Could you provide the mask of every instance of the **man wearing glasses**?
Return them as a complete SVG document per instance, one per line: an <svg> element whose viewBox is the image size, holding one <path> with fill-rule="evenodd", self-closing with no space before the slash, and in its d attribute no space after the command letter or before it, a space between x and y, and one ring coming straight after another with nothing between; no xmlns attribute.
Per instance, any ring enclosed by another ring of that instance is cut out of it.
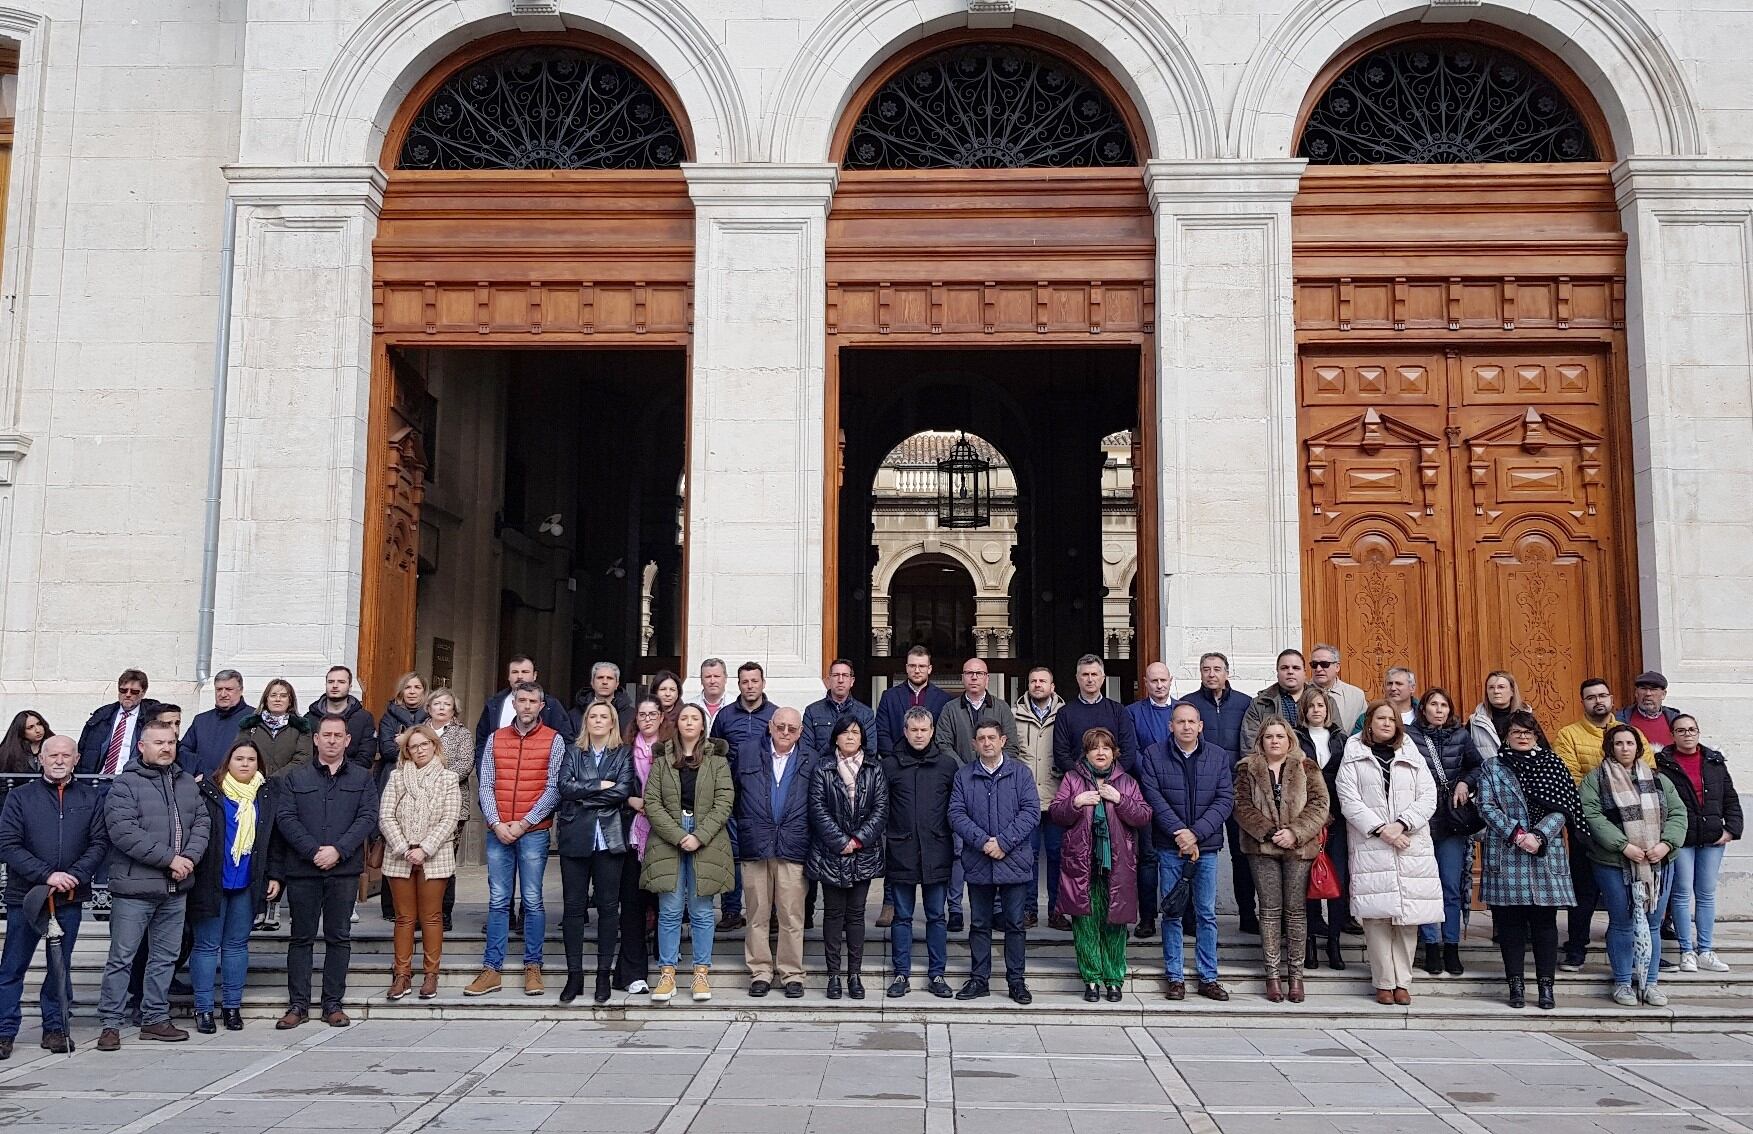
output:
<svg viewBox="0 0 1753 1134"><path fill-rule="evenodd" d="M803 996L803 942L806 889L803 864L811 841L808 799L813 757L800 742L803 721L796 709L780 708L771 716L766 733L751 741L735 757L735 815L739 837L735 848L742 872L750 928L745 938L745 961L751 977L749 995L763 998L778 982L789 999ZM769 942L768 927L775 912L778 920L777 948Z"/></svg>
<svg viewBox="0 0 1753 1134"><path fill-rule="evenodd" d="M130 668L123 671L117 682L117 700L94 710L80 734L78 775L100 774L112 776L120 772L131 760L140 728L150 717L158 703L145 698L148 687L147 675L142 670Z"/></svg>
<svg viewBox="0 0 1753 1134"><path fill-rule="evenodd" d="M1309 660L1311 682L1326 693L1337 706L1336 727L1348 731L1363 713L1368 699L1363 689L1342 680L1340 676L1341 654L1338 647L1321 642L1311 650Z"/></svg>
<svg viewBox="0 0 1753 1134"><path fill-rule="evenodd" d="M974 743L976 728L984 721L996 722L1003 735L1002 753L1006 756L1020 759L1021 752L1014 714L1008 705L988 692L989 668L983 659L972 657L962 665L963 694L945 705L939 712L936 724L936 743L939 750L955 759L959 765L967 765L979 758ZM948 895L948 933L960 932L964 926L962 848L957 838L956 855Z"/></svg>

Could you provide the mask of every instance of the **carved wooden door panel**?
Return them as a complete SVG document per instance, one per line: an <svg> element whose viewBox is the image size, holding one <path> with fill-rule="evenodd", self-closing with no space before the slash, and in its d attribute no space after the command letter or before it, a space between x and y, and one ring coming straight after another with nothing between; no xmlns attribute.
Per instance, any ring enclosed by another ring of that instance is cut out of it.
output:
<svg viewBox="0 0 1753 1134"><path fill-rule="evenodd" d="M426 443L418 425L425 388L423 378L410 366L393 362L387 348L380 347L374 366L374 410L368 458L368 480L359 672L358 677L367 705L378 706L390 700L397 675L414 668L419 520L427 469Z"/></svg>
<svg viewBox="0 0 1753 1134"><path fill-rule="evenodd" d="M1562 722L1574 714L1579 683L1593 674L1622 675L1613 586L1614 539L1618 505L1608 497L1612 478L1604 474L1609 427L1604 406L1608 355L1528 351L1461 354L1456 358L1458 459L1465 461L1465 476L1456 478L1456 533L1463 674L1470 677L1503 667L1516 674L1523 694L1544 722Z"/></svg>
<svg viewBox="0 0 1753 1134"><path fill-rule="evenodd" d="M1388 664L1406 664L1419 674L1421 685L1447 684L1465 713L1478 697L1485 672L1509 668L1544 721L1567 720L1580 679L1594 672L1619 673L1620 640L1613 617L1615 504L1607 498L1605 385L1610 375L1607 353L1410 347L1333 349L1309 344L1299 355L1304 470L1303 519L1305 618L1310 641L1332 641L1345 652L1349 679L1374 693Z"/></svg>

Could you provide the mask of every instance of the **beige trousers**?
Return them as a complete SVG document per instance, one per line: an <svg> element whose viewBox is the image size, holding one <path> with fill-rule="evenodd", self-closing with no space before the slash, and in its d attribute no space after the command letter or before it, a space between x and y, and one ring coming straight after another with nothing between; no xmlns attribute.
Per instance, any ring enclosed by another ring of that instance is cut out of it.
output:
<svg viewBox="0 0 1753 1134"><path fill-rule="evenodd" d="M743 887L747 927L745 931L745 960L751 979L783 984L803 981L803 927L806 887L803 864L774 859L743 863ZM769 924L776 912L778 921L777 956L769 938Z"/></svg>
<svg viewBox="0 0 1753 1134"><path fill-rule="evenodd" d="M1413 962L1418 927L1397 925L1388 919L1363 919L1367 958L1370 966L1373 986L1378 990L1411 989Z"/></svg>

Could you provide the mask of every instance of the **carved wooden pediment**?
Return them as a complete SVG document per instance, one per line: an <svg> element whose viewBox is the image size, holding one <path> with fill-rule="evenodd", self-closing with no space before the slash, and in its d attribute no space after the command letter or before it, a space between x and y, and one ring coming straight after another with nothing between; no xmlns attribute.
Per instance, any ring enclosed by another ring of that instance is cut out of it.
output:
<svg viewBox="0 0 1753 1134"><path fill-rule="evenodd" d="M1427 516L1434 515L1443 439L1369 406L1361 414L1315 434L1306 440L1306 477L1315 516L1332 515L1335 504L1398 504L1415 508Z"/></svg>
<svg viewBox="0 0 1753 1134"><path fill-rule="evenodd" d="M1497 519L1506 507L1517 505L1560 505L1576 519L1597 514L1603 481L1602 457L1604 442L1599 435L1564 418L1528 407L1522 414L1504 419L1467 439L1469 479L1475 515Z"/></svg>

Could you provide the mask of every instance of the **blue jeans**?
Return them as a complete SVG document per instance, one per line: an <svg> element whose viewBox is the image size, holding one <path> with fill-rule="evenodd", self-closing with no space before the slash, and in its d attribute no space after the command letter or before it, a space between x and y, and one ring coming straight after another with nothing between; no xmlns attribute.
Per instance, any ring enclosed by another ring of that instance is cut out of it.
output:
<svg viewBox="0 0 1753 1134"><path fill-rule="evenodd" d="M722 896L722 907L725 917L741 914L743 909L743 890L739 835L736 821L734 817L727 820L726 827L732 851L734 876L732 889Z"/></svg>
<svg viewBox="0 0 1753 1134"><path fill-rule="evenodd" d="M9 907L6 912L6 936L3 950L0 954L0 1038L12 1039L17 1035L21 1021L21 1002L24 982L41 938L32 931L21 907ZM44 1032L65 1032L67 1028L61 1009L63 1003L71 1005L70 990L63 990L59 996L51 989L46 970L40 994L40 1008ZM77 903L57 901L56 916L64 934L62 941L63 973L69 973L72 956L81 922L81 907Z"/></svg>
<svg viewBox="0 0 1753 1134"><path fill-rule="evenodd" d="M1726 848L1722 846L1683 847L1674 854L1670 905L1679 946L1683 952L1704 952L1713 950L1717 882Z"/></svg>
<svg viewBox="0 0 1753 1134"><path fill-rule="evenodd" d="M1462 915L1467 903L1469 884L1465 869L1469 842L1469 836L1451 835L1435 841L1434 848L1444 900L1444 921L1419 927L1419 941L1425 944L1458 944L1461 938Z"/></svg>
<svg viewBox="0 0 1753 1134"><path fill-rule="evenodd" d="M712 960L716 914L712 898L695 895L694 854L679 852L677 885L672 891L658 894L657 941L658 963L661 967L678 965L683 908L687 908L690 927L692 961L695 966L709 966ZM692 833L696 826L692 816L684 816L682 822L684 832Z"/></svg>
<svg viewBox="0 0 1753 1134"><path fill-rule="evenodd" d="M1064 829L1048 821L1044 812L1042 821L1032 836L1036 857L1037 885L1030 889L1025 908L1025 915L1038 917L1040 880L1044 870L1049 918L1057 912L1061 854Z"/></svg>
<svg viewBox="0 0 1753 1134"><path fill-rule="evenodd" d="M1191 864L1179 854L1166 851L1159 855L1159 895L1166 895L1176 884L1185 870L1191 869L1193 873L1191 909L1196 921L1196 967L1199 980L1205 984L1218 981L1218 936L1216 908L1218 854L1201 850L1199 859ZM1185 981L1183 918L1164 915L1162 925L1165 977L1171 981Z"/></svg>
<svg viewBox="0 0 1753 1134"><path fill-rule="evenodd" d="M1593 864L1593 871L1609 921L1606 938L1607 951L1615 985L1630 985L1634 983L1634 926L1629 889L1622 868ZM1652 948L1643 983L1646 988L1658 984L1661 947L1660 928L1669 894L1673 871L1664 863L1659 872L1660 894L1654 906L1646 912Z"/></svg>
<svg viewBox="0 0 1753 1134"><path fill-rule="evenodd" d="M894 975L910 976L912 972L913 920L916 896L922 891L927 924L926 939L928 958L928 977L944 976L947 960L946 884L917 884L888 882L885 891L893 902L894 918L889 930Z"/></svg>
<svg viewBox="0 0 1753 1134"><path fill-rule="evenodd" d="M512 883L515 875L523 907L524 964L541 965L543 958L543 941L546 927L543 900L543 883L550 841L550 830L528 831L512 845L503 844L489 829L485 840L489 904L483 966L498 971L503 968L508 942Z"/></svg>
<svg viewBox="0 0 1753 1134"><path fill-rule="evenodd" d="M220 975L222 986L221 1006L229 1009L241 1007L241 997L249 963L248 948L254 913L254 895L249 888L221 891L219 913L193 923L193 944L189 962L190 979L196 1012L214 1011L214 984L216 969Z"/></svg>

